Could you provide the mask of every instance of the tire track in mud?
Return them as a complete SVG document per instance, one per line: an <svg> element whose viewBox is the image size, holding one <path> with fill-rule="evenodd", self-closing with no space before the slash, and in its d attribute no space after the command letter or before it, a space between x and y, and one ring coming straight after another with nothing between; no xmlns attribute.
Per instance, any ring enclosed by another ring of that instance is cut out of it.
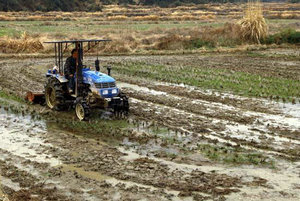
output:
<svg viewBox="0 0 300 201"><path fill-rule="evenodd" d="M204 91L192 86L182 85L167 83L156 82L154 83L150 80L135 78L124 75L117 74L116 77L126 85L130 88L135 89L140 89L149 92L149 91L164 95L169 94L175 97L180 98L187 98L206 105L208 108L210 103L213 106L218 107L224 109L228 111L230 110L247 111L260 112L270 114L280 114L279 110L274 108L272 104L271 104L266 101L260 100L253 98L242 97L228 93L223 93L206 90Z"/></svg>
<svg viewBox="0 0 300 201"><path fill-rule="evenodd" d="M15 156L6 150L0 149L1 156L0 159L0 163L1 177L5 178L2 182L2 187L5 192L11 201L18 200L29 200L33 199L42 200L68 200L64 193L59 190L54 186L49 184L45 185L47 178L42 178L43 173L45 176L47 173L46 171L42 171L38 173L37 169L47 169L47 164L34 163L21 157Z"/></svg>
<svg viewBox="0 0 300 201"><path fill-rule="evenodd" d="M210 120L207 120L206 124L201 123L202 119L192 114L172 109L165 106L164 107L156 105L152 103L136 100L131 101L136 104L131 111L133 115L137 116L139 118L144 119L148 121L153 121L162 122L161 124L168 127L172 129L177 129L182 132L184 132L186 136L191 136L190 144L189 147L194 147L200 142L207 139L209 143L215 144L220 143L228 145L235 147L241 147L246 149L259 151L266 154L268 153L271 155L279 156L290 159L299 159L299 154L297 148L295 151L295 148L299 142L291 148L286 150L283 146L281 149L278 145L274 147L273 140L263 142L257 139L258 137L251 137L251 132L253 135L253 132L247 130L248 134L250 132L249 136L244 137L242 136L246 134L237 129L234 133L232 130L226 131L226 127L223 123L217 122L210 122ZM154 108L147 111L143 108L148 108ZM264 134L258 133L256 135L260 136ZM290 146L290 144L286 144L286 146ZM190 116L186 118L189 114ZM182 117L184 117L184 121ZM254 139L258 140L256 141Z"/></svg>
<svg viewBox="0 0 300 201"><path fill-rule="evenodd" d="M9 194L12 196L33 196L30 194L36 194L47 197L49 192L54 198L58 198L65 199L61 196L71 196L67 193L78 187L79 182L83 182L91 188L96 189L88 193L92 196L102 196L94 192L97 188L100 192L107 194L99 189L105 185L110 192L119 189L123 196L132 198L136 197L138 198L149 197L149 200L165 200L170 196L197 196L199 192L205 193L210 197L218 197L238 191L237 187L241 185L239 178L229 177L227 175L211 173L205 173L196 169L191 172L187 172L169 168L168 166L145 157L131 161L128 161L122 158L125 154L121 152L117 149L101 143L93 139L86 139L81 137L77 137L70 133L48 129L42 126L42 122L31 119L30 121L31 125L37 125L44 128L44 132L33 128L29 133L26 127L19 129L23 121L28 119L28 117L12 115L9 112L1 110L1 118L9 117L5 122L1 121L0 134L1 140L8 145L14 146L14 142L21 136L25 139L29 139L35 136L41 139L40 142L25 140L26 144L21 146L29 149L23 149L23 154L19 154L5 146L0 149L1 156L0 160L1 174L6 177L19 184L22 190L15 189L11 189ZM86 197L74 197L84 192L81 185L71 200L79 200ZM51 164L50 160L54 158L61 161L62 165ZM40 153L45 154L49 160L41 161L38 157ZM97 179L97 175L105 175L113 179ZM133 187L128 187L125 185L127 181L133 182ZM162 189L169 189L178 193L173 194ZM143 188L153 188L152 192L147 191L143 191ZM8 135L12 135L10 140L3 140ZM86 176L89 173L93 173L93 179ZM2 128L6 128L11 133L3 132ZM43 151L41 151L39 145L43 145ZM11 173L8 173L8 167L11 167ZM24 192L23 188L31 189ZM43 180L49 180L46 184ZM130 189L129 193L124 193ZM62 186L68 186L63 189ZM13 175L17 175L16 179ZM48 175L52 175L48 179ZM136 195L133 193L141 193ZM76 168L69 168L72 166Z"/></svg>
<svg viewBox="0 0 300 201"><path fill-rule="evenodd" d="M251 198L255 200L291 200L295 201L300 198L299 189L299 185L298 184L300 180L299 178L300 164L299 162L293 163L288 163L281 161L278 164L279 169L271 171L267 169L260 167L244 166L240 167L230 166L221 166L214 164L204 164L200 166L184 164L180 163L175 163L171 161L166 161L156 158L152 159L159 161L173 169L177 169L189 172L196 169L200 170L204 172L211 172L229 175L233 176L237 176L241 179L242 183L247 183L247 185L241 188L239 188L241 192L231 194L226 196L226 200L240 200L244 198ZM122 152L131 155L127 160L134 160L132 159L142 158L143 156L136 154L134 150L122 150Z"/></svg>
<svg viewBox="0 0 300 201"><path fill-rule="evenodd" d="M273 121L280 117L282 121L286 118L286 122L280 122L278 125L283 125L289 121L291 119L296 122L300 119L295 118L283 117L274 115L269 115L270 119L263 117L265 113L241 111L236 107L237 114L241 116L235 116L241 119L241 121L234 121L230 113L221 113L225 115L220 117L220 116L200 112L205 108L216 113L224 109L215 107L213 103L210 105L200 103L199 105L195 104L195 99L184 98L184 99L159 91L151 91L150 89L133 85L124 84L125 90L129 93L131 97L138 98L133 101L133 107L137 107L136 112L133 111L136 116L145 116L145 112L149 113L147 114L150 121L152 116L159 122L165 122L164 126L168 126L174 129L177 123L183 126L185 130L191 132L190 135L194 132L193 137L199 135L203 131L209 131L211 132L202 133L201 138L211 138L215 136L217 141L250 148L254 147L270 153L276 153L281 156L299 160L299 150L296 148L299 147L300 141L292 138L288 135L284 136L268 129L269 125L278 123ZM300 129L297 123L290 122L291 128ZM151 110L144 110L143 115L139 114L140 111L143 111L142 107L146 108L152 108L153 111L149 114ZM245 121L243 114L247 118L252 120ZM195 125L200 126L201 127L197 129ZM173 113L173 116L169 115L168 114ZM294 133L291 129L290 133ZM217 124L218 129L215 128Z"/></svg>
<svg viewBox="0 0 300 201"><path fill-rule="evenodd" d="M240 181L247 178L247 169L236 175L226 169L236 172L240 170L226 167L219 168L218 165L213 164L209 166L200 164L196 165L187 172L174 163L170 165L171 157L165 157L165 161L158 157L153 158L142 155L132 160L126 159L128 153L109 145L99 146L99 141L77 137L72 133L61 131L50 130L41 138L55 147L43 146L39 149L34 146L30 147L38 154L46 154L50 159L54 158L62 161L63 165L53 167L38 164L35 168L39 170L44 169L51 174L51 186L67 186L65 182L71 182L69 189L58 189L63 194L78 196L79 200L90 196L103 197L108 200L115 196L125 198L147 198L151 200L164 200L177 199L179 195L192 197L196 200L204 194L207 199L223 199L223 195L230 196L240 189L251 186L265 186L268 180L272 178L271 170L263 168L264 172L269 173L268 177L261 176L254 180L253 174L258 176L256 172L251 171L251 179L249 183ZM279 111L270 109L262 104L257 105L249 100L249 107L243 105L243 101L234 96L216 99L217 95L207 95L196 94L184 99L187 101L200 100L193 103L196 109L199 104L203 108L218 108L219 104L228 111L237 107L235 114L252 120L245 123L246 127L239 127L241 122L235 118L226 119L226 112L222 113L222 118L217 117L210 113L201 113L201 110L195 111L184 104L179 107L175 105L176 96L187 97L194 92L187 87L182 86L177 90L178 86L172 87L166 86L159 90L161 84L157 86L151 84L149 88L157 92L156 96L161 95L163 91L166 95L165 100L172 99L173 103L167 106L162 103L151 93L147 96L140 96L139 92L148 93L147 91L135 91L131 89L132 95L138 99L132 98L132 115L140 120L155 121L171 129L180 131L183 138L188 139L185 145L191 152L195 144L192 143L207 141L211 144L223 143L232 146L243 146L249 149L258 149L263 152L268 151L270 155L286 155L286 157L299 155L296 148L294 153L289 153L276 149L280 146L284 149L290 146L297 146L299 141L291 131L290 123L284 127L290 136L279 134L275 131L269 132L266 125L270 123L270 127L284 126L284 122L279 124L277 119L271 121L267 114L265 121L260 116L264 113L247 114L241 113L245 110L277 115ZM10 73L9 65L6 65L2 74L5 83L1 82L0 86L20 95L19 91L25 91L35 85L33 89L41 89L43 83L40 79L44 74L29 66L26 70L15 69L11 72L20 74L21 78L13 80ZM9 157L14 158L33 165L40 162L34 162L35 157L31 157L32 162L24 155L16 156L9 152ZM99 179L91 179L86 175L90 173ZM19 80L28 82L32 85L25 85ZM228 125L234 127L235 137L232 133L233 128L228 128ZM113 179L100 179L104 175ZM239 137L247 134L246 140ZM262 190L271 191L267 186ZM267 138L258 139L260 136L267 136ZM282 198L290 198L291 191L287 196ZM11 124L18 123L10 119ZM166 189L177 192L170 193ZM184 164L184 159L178 162ZM283 174L290 177L295 175ZM280 144L274 143L281 140ZM252 133L251 129L257 129ZM289 187L293 185L287 182ZM261 122L252 121L257 119ZM16 129L15 133L21 131ZM282 141L287 142L285 146ZM272 137L277 138L272 141ZM20 165L19 169L25 165ZM8 73L7 77L3 76ZM296 141L288 141L291 139Z"/></svg>
<svg viewBox="0 0 300 201"><path fill-rule="evenodd" d="M227 108L220 106L216 106L212 104L209 104L199 100L192 100L188 98L169 96L167 94L158 96L147 93L137 93L133 91L127 90L125 88L124 92L129 95L128 96L133 98L150 102L161 105L170 106L168 107L176 108L180 110L184 110L186 111L203 117L230 121L238 123L249 124L254 122L255 118L254 116L243 116L237 111L233 110L237 108L231 108L227 107Z"/></svg>
<svg viewBox="0 0 300 201"><path fill-rule="evenodd" d="M25 60L23 61L8 61L0 62L0 72L1 70L0 77L1 82L0 85L0 90L3 90L10 93L17 95L23 98L27 91L39 91L43 90L43 84L45 80L45 77L43 73L39 70L33 67L33 66L37 65L37 63L31 60ZM45 63L44 61L41 63Z"/></svg>
<svg viewBox="0 0 300 201"><path fill-rule="evenodd" d="M225 139L224 136L220 136L220 132L226 129L225 124L232 124L235 122L245 124L253 123L257 116L252 114L248 115L243 114L243 110L262 111L266 112L270 114L278 113L278 111L269 110L268 108L256 102L253 104L248 100L244 98L241 100L235 97L229 97L216 96L213 94L203 94L185 87L179 86L170 86L158 84L152 84L148 82L144 83L151 90L162 92L166 93L168 97L161 98L152 94L131 93L132 96L136 98L157 104L169 105L172 108L176 108L197 114L198 120L193 123L193 131L203 133L209 132L206 128L214 127L212 129L217 131L214 135L221 139ZM4 80L9 80L9 85L5 85L9 90L14 89L18 86L20 90L12 90L17 93L32 89L40 90L42 87L40 78L42 75L29 66L36 64L30 60L24 63L27 65L20 70L9 67L19 64L16 62L3 62L4 66L1 65L4 71L3 75L6 74L10 75L7 71L13 69L13 73L21 76L21 81L23 80L31 84L33 79L35 84L28 85L21 84L17 85L14 80L6 79ZM268 133L265 131L258 130L255 135L257 137L246 140L233 138L227 135L226 139L238 142L240 141L246 146L248 142L251 139L253 143L259 144L258 136ZM297 140L297 130L294 133L285 128L285 133L289 132L288 135L280 135L281 138L289 138L293 140ZM211 120L206 120L209 118L218 119L212 123L218 123L217 126L212 126ZM278 138L273 125L272 133L270 135L272 141L272 135ZM171 128L175 129L179 126L173 123ZM180 122L178 117L177 124L185 124L182 120ZM190 117L188 113L184 118L195 118L195 116ZM127 78L127 81L131 83L136 81ZM163 119L161 117L160 121L171 121L173 120ZM47 60L41 60L41 63L47 63ZM221 123L219 122L223 119L227 120ZM181 101L181 100L183 96L185 101ZM277 125L276 130L281 125ZM245 132L242 128L240 132ZM193 107L188 106L189 103ZM246 101L247 104L242 104ZM179 100L181 104L178 105ZM261 113L258 115L265 115ZM36 87L30 87L33 85Z"/></svg>

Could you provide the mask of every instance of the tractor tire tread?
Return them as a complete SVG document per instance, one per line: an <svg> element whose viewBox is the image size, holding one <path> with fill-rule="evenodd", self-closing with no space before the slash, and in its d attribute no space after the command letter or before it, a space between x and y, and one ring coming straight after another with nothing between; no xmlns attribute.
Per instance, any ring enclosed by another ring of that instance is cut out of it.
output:
<svg viewBox="0 0 300 201"><path fill-rule="evenodd" d="M47 88L51 87L55 90L55 94L56 102L57 102L54 107L53 109L59 111L64 110L68 107L67 106L65 103L65 98L66 90L62 89L64 88L64 83L59 83L59 81L54 78L49 78L48 81L45 86L45 91L47 94Z"/></svg>

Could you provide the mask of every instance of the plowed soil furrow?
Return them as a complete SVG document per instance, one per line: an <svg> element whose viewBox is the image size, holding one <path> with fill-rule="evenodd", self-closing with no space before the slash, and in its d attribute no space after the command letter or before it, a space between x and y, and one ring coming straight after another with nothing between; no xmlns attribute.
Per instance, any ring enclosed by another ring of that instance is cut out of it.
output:
<svg viewBox="0 0 300 201"><path fill-rule="evenodd" d="M180 66L198 66L202 68L206 68L225 69L236 71L258 74L260 75L278 77L291 79L295 79L299 80L300 76L300 71L299 67L300 63L299 58L299 49L295 49L295 57L291 58L277 58L275 54L270 54L266 51L257 51L261 56L252 57L247 55L232 55L228 54L224 55L220 54L196 55L198 54L190 55L170 55L136 56L109 57L103 58L103 62L125 63L136 62L140 62L151 65L155 64L157 65Z"/></svg>
<svg viewBox="0 0 300 201"><path fill-rule="evenodd" d="M128 90L123 90L131 97L141 100L143 100L157 104L164 105L176 108L202 116L209 117L207 118L221 119L230 121L234 122L247 124L252 123L256 117L242 116L241 111L233 110L236 108L225 108L207 104L207 103L192 101L190 99L181 97L179 98L172 97L165 95L156 96L148 93L139 93Z"/></svg>
<svg viewBox="0 0 300 201"><path fill-rule="evenodd" d="M300 127L299 104L290 104L276 103L263 99L243 97L226 92L200 89L194 86L158 82L151 78L147 79L133 75L122 75L112 69L120 88L130 97L130 115L124 119L113 118L111 113L96 110L89 122L80 122L74 119L74 111L53 112L40 106L20 102L14 102L5 96L0 101L0 173L3 178L0 187L2 192L12 200L19 200L23 197L40 200L138 200L145 199L150 201L161 200L235 200L249 198L253 199L265 197L270 200L298 200L300 196L299 190L299 166L300 144L299 133ZM298 79L299 71L299 60L293 57L286 60L281 57L249 57L245 54L237 56L228 54L216 55L123 56L117 57L113 56L101 58L101 71L105 64L129 65L135 63L172 67L189 66L211 69L224 69L280 78ZM20 97L28 91L42 91L47 70L53 67L54 61L50 59L32 59L16 60L0 60L0 91ZM87 61L92 64L94 60L87 56Z"/></svg>
<svg viewBox="0 0 300 201"><path fill-rule="evenodd" d="M206 139L213 139L215 142L228 143L235 145L255 148L264 152L264 150L273 152L281 156L293 159L299 159L299 151L294 151L299 145L299 141L294 141L294 143L287 139L277 143L274 139L265 137L264 133L257 132L255 136L253 131L249 128L239 130L239 126L228 122L217 122L210 119L199 118L198 116L181 110L138 100L133 100L134 105L131 112L140 118L144 118L149 121L155 120L155 121L160 122L165 126L172 128L178 128L189 135L193 136L194 140L199 141ZM230 129L226 129L226 123L230 124L234 127ZM262 140L258 139L262 137ZM285 142L291 142L286 144Z"/></svg>
<svg viewBox="0 0 300 201"><path fill-rule="evenodd" d="M174 85L171 84L155 83L149 80L144 80L134 79L133 77L129 77L122 75L116 74L119 81L136 85L140 87L144 86L149 89L174 95L180 97L187 98L203 102L204 103L218 106L224 108L222 109L230 108L233 110L237 108L241 110L249 110L257 112L261 112L271 114L278 114L278 112L275 108L271 108L267 103L261 100L250 98L235 96L231 94L221 94L210 92L205 92L200 90L193 87ZM134 90L134 86L133 87Z"/></svg>
<svg viewBox="0 0 300 201"><path fill-rule="evenodd" d="M2 170L1 174L6 177L10 177L13 182L19 183L21 188L27 187L31 190L25 193L30 194L38 190L41 196L47 196L45 189L51 189L52 195L59 198L59 194L66 194L78 185L78 182L82 180L89 183L87 185L96 188L106 185L109 191L116 189L109 183L115 181L118 183L127 182L134 182L135 185L141 185L147 188L154 188L154 191L164 191L161 189L167 189L183 193L196 194L200 192L213 196L217 195L219 196L226 195L232 192L237 192L237 187L243 184L237 178L194 170L190 172L180 170L172 169L165 165L146 157L130 161L123 159L125 154L121 152L117 149L103 144L99 145L99 141L86 139L77 137L70 133L63 133L44 127L42 122L31 119L27 122L28 126L36 125L39 129L27 131L27 128L21 127L23 120L27 121L29 117L18 116L11 114L6 121L1 123L1 131L0 136L5 145L18 146L13 142L17 142L23 139L29 139L34 138L39 139L34 141L24 140L28 142L22 145L22 151L18 153L13 150L5 148L0 150L2 156L0 165ZM139 195L148 197L150 199L163 199L169 192L159 193L156 197L146 192ZM8 173L7 167L11 166L12 162L19 166L10 171L19 176L15 179ZM41 152L47 156L44 164L39 160ZM78 197L72 196L71 200L77 200L86 199L85 194ZM10 193L14 196L24 193L23 191L14 190ZM101 197L96 191L87 192L90 196ZM84 192L86 188L81 186L75 194L79 194ZM34 168L33 174L38 175L38 177L33 176L27 172ZM6 112L2 111L1 118L9 114ZM11 164L3 162L11 157ZM61 161L57 164L50 163L54 160ZM122 196L126 196L126 193L120 190ZM63 188L66 182L70 182L67 186ZM31 180L27 179L24 175L28 175ZM3 131L2 127L6 127L7 131ZM44 144L42 151L40 144ZM54 184L58 188L51 188ZM49 180L47 183L38 183ZM128 196L134 196L130 192ZM10 135L10 140L4 140L9 137ZM13 161L18 159L18 163ZM19 179L24 177L24 181ZM116 187L122 189L122 186ZM72 179L72 182L67 180ZM17 133L14 132L18 129Z"/></svg>

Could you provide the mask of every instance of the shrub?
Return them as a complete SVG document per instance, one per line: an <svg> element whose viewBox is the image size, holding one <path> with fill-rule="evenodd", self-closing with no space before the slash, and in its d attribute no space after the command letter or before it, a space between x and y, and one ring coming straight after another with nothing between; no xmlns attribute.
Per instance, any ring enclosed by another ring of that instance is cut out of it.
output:
<svg viewBox="0 0 300 201"><path fill-rule="evenodd" d="M213 48L217 45L215 43L211 41L207 41L202 39L195 39L193 40L192 40L188 43L187 48L192 49L204 47Z"/></svg>
<svg viewBox="0 0 300 201"><path fill-rule="evenodd" d="M300 44L300 32L297 31L293 29L288 29L283 30L279 33L277 33L269 36L264 40L262 40L263 43L270 44L280 44L285 43L296 44Z"/></svg>

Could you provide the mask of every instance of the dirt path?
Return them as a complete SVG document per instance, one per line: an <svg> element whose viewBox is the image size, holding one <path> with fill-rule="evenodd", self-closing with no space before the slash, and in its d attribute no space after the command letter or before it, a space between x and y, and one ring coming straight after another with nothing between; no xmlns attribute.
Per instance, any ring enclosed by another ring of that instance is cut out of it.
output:
<svg viewBox="0 0 300 201"><path fill-rule="evenodd" d="M41 200L170 200L237 200L241 199L262 200L300 200L300 165L299 161L300 149L300 105L276 103L260 99L247 98L225 93L217 93L188 86L154 82L150 80L134 79L115 74L120 81L119 86L130 96L131 113L127 120L129 126L123 129L111 127L110 134L89 135L88 130L72 132L67 128L56 126L64 117L72 119L73 113L67 111L54 121L52 115L57 115L37 106L25 105L2 99L0 111L0 163L2 190L12 200L28 200L32 199ZM0 62L0 87L6 91L21 96L28 90L41 90L43 86L43 75L48 67L49 59L40 59L38 65L36 60L23 60L20 66L20 61L8 60ZM158 60L157 56L148 56L149 62ZM177 62L190 60L183 56L177 58ZM165 62L172 59L168 57L158 59ZM95 118L91 123L96 124L100 120ZM14 109L16 107L24 108L22 112ZM117 63L120 58L112 58ZM131 58L122 57L126 60Z"/></svg>

